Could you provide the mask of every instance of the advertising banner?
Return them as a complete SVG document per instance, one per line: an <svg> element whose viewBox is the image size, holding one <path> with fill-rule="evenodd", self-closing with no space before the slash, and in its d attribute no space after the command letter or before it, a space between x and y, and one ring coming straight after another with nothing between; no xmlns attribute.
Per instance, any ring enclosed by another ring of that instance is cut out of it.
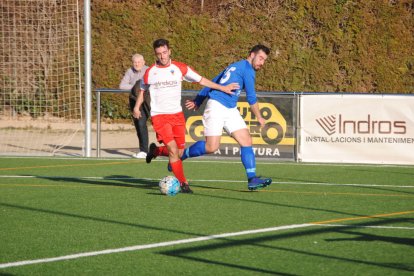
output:
<svg viewBox="0 0 414 276"><path fill-rule="evenodd" d="M399 95L300 95L300 135L298 160L308 162L330 162L396 164L414 164L414 97Z"/></svg>
<svg viewBox="0 0 414 276"><path fill-rule="evenodd" d="M256 158L269 159L282 159L295 160L295 137L294 128L296 109L296 103L294 95L267 95L264 93L258 95L259 106L262 116L266 121L265 127L261 128L253 113L251 113L249 104L247 103L244 95L241 96L237 107L245 121L253 140L253 146ZM186 118L186 147L197 141L205 139L203 131L202 114L204 110L205 103L196 111L192 111L184 110ZM228 157L235 157L240 156L240 148L237 142L223 130L220 148L211 156ZM194 99L196 93L183 93L183 105L186 99Z"/></svg>

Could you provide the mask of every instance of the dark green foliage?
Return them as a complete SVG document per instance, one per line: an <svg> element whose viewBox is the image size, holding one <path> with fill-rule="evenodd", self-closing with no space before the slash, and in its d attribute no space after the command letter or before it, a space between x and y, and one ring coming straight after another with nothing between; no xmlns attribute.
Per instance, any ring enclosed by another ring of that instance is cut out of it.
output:
<svg viewBox="0 0 414 276"><path fill-rule="evenodd" d="M202 11L200 1L141 0L109 1L95 1L92 5L93 41L93 79L96 87L118 87L123 74L130 64L130 56L136 52L143 54L150 65L154 62L152 46L153 40L163 37L170 40L174 59L188 63L204 76L212 78L229 63L246 57L248 51L254 44L263 43L271 47L272 53L264 69L257 76L257 90L268 91L399 93L414 93L414 5L412 1L403 1L367 0L363 1L339 0L299 0L295 1L241 0L206 0ZM127 110L127 98L117 94L110 99L121 97ZM185 89L199 89L197 85L185 84ZM115 118L119 115L104 115Z"/></svg>

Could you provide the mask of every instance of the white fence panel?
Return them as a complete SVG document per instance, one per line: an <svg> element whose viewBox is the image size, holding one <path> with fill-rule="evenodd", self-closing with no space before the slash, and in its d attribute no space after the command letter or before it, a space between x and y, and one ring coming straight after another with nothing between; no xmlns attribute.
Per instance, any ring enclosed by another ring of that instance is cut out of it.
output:
<svg viewBox="0 0 414 276"><path fill-rule="evenodd" d="M334 95L325 94L321 95L301 95L300 102L300 135L298 159L304 162L334 162L388 164L414 164L414 97L406 95Z"/></svg>

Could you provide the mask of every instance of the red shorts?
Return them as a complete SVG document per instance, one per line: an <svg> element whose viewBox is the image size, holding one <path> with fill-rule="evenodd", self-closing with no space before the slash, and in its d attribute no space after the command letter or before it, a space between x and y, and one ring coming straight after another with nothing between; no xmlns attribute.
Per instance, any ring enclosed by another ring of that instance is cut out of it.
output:
<svg viewBox="0 0 414 276"><path fill-rule="evenodd" d="M166 145L173 140L175 140L177 145L179 149L185 149L185 130L186 132L185 123L185 118L183 112L173 114L164 114L156 115L151 117L152 123L158 142L163 143Z"/></svg>

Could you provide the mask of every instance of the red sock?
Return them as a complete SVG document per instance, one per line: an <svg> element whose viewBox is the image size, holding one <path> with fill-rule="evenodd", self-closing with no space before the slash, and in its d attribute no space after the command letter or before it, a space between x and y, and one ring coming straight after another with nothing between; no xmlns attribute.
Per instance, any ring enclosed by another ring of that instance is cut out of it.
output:
<svg viewBox="0 0 414 276"><path fill-rule="evenodd" d="M169 156L168 148L165 146L160 146L159 148L158 146L155 152L155 155L158 156Z"/></svg>
<svg viewBox="0 0 414 276"><path fill-rule="evenodd" d="M180 183L187 183L186 176L185 178L182 164L182 161L180 160L178 160L170 164L172 169L172 171L177 179L178 179Z"/></svg>

